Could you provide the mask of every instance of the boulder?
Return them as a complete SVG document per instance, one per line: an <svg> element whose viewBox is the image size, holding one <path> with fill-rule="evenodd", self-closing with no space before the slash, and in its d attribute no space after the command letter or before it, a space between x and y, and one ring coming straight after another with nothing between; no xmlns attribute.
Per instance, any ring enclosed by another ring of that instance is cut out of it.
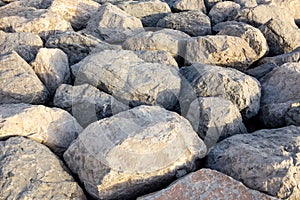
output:
<svg viewBox="0 0 300 200"><path fill-rule="evenodd" d="M49 35L55 34L61 32L68 31L72 30L70 23L65 20L60 16L52 12L45 9L38 9L31 7L17 7L9 4L0 8L0 29L9 32L29 32L38 35L44 39L48 39Z"/></svg>
<svg viewBox="0 0 300 200"><path fill-rule="evenodd" d="M225 22L220 22L216 24L213 26L212 25L212 30L214 33L218 33L219 32L223 29L228 26L236 26L234 25L240 26L241 22L235 21L223 21ZM245 24L247 23L242 23Z"/></svg>
<svg viewBox="0 0 300 200"><path fill-rule="evenodd" d="M71 80L69 64L68 63L68 58L67 56L62 50L58 49L53 49L41 48L38 52L36 57L35 59L31 64L33 68L33 69L37 75L47 88L51 96L55 93L56 89L63 83L70 83Z"/></svg>
<svg viewBox="0 0 300 200"><path fill-rule="evenodd" d="M143 25L147 27L155 27L158 21L169 13L171 12L170 7L165 3L158 0L149 0L145 1L125 1L117 5L120 8L129 14L140 19L141 19Z"/></svg>
<svg viewBox="0 0 300 200"><path fill-rule="evenodd" d="M179 200L183 199L187 200L200 199L220 199L237 200L235 199L244 200L273 200L277 199L254 190L249 189L241 183L226 175L221 173L214 170L204 168L189 174L184 177L179 179L166 188L160 191L138 198L138 200L165 200L170 199Z"/></svg>
<svg viewBox="0 0 300 200"><path fill-rule="evenodd" d="M67 21L69 21L74 29L77 30L85 28L90 18L95 15L100 6L101 5L92 0L71 0L73 1L65 0L54 0L51 5L49 9L51 11L57 14Z"/></svg>
<svg viewBox="0 0 300 200"><path fill-rule="evenodd" d="M181 74L186 83L182 83L182 91L180 95L180 99L184 99L186 102L180 101L184 105L189 105L188 101L192 101L198 97L221 97L228 100L235 104L240 111L244 119L248 119L254 116L258 113L260 104L260 98L261 94L260 89L260 83L255 79L237 70L230 68L224 68L217 66L205 65L198 63L196 63L191 66L181 68L180 71Z"/></svg>
<svg viewBox="0 0 300 200"><path fill-rule="evenodd" d="M2 1L9 3L10 1L10 5L8 6L23 7L33 7L37 9L48 9L50 6L53 0L10 0L6 1L8 0L4 0ZM1 0L0 2L1 4Z"/></svg>
<svg viewBox="0 0 300 200"><path fill-rule="evenodd" d="M47 41L45 45L46 47L51 48L59 48L65 52L68 56L69 64L72 65L79 62L80 61L91 53L106 50L114 50L121 49L121 47L115 45L111 45L105 42L104 42L97 38L87 34L75 32L64 32L66 33L56 34L51 36Z"/></svg>
<svg viewBox="0 0 300 200"><path fill-rule="evenodd" d="M47 89L39 79L29 64L24 60L14 51L0 56L0 104L7 103L19 103L21 102L35 104L40 104L45 103L48 99L49 93Z"/></svg>
<svg viewBox="0 0 300 200"><path fill-rule="evenodd" d="M157 106L140 106L91 124L86 128L64 154L64 159L71 170L79 176L89 194L96 199L116 199L133 198L149 191L149 185L153 190L170 181L175 177L180 177L195 168L195 161L205 156L206 148L203 142L196 134L187 120L175 113L163 109Z"/></svg>
<svg viewBox="0 0 300 200"><path fill-rule="evenodd" d="M248 69L245 73L249 75L254 77L259 80L264 77L264 76L270 72L275 68L279 66L278 65L274 63L270 62L268 63L267 63L257 66L258 67Z"/></svg>
<svg viewBox="0 0 300 200"><path fill-rule="evenodd" d="M291 62L300 62L300 47L299 47L292 51L292 52L275 56L271 57L266 57L262 58L259 62L260 66L261 64L270 63L275 63L275 64L280 66L286 63Z"/></svg>
<svg viewBox="0 0 300 200"><path fill-rule="evenodd" d="M233 20L236 16L238 12L240 9L240 5L234 2L229 1L225 1L223 2L219 2L214 5L209 12L208 15L211 19L211 23L214 25L221 22Z"/></svg>
<svg viewBox="0 0 300 200"><path fill-rule="evenodd" d="M39 48L43 47L43 42L40 37L34 34L30 33L23 33L25 32L19 33L6 33L0 30L0 54L3 54L9 52L13 50L17 52L22 58L28 62L31 62L35 57L37 53Z"/></svg>
<svg viewBox="0 0 300 200"><path fill-rule="evenodd" d="M218 143L208 155L206 161L206 167L219 171L232 177L237 180L242 182L248 187L268 194L281 199L300 199L300 165L299 154L300 144L299 140L300 134L300 127L292 126L270 130L260 130L250 134L241 134L232 136Z"/></svg>
<svg viewBox="0 0 300 200"><path fill-rule="evenodd" d="M47 147L32 140L20 137L14 137L4 141L0 141L0 153L1 151L0 164L1 171L0 178L0 198L3 199L80 199L85 200L86 198L81 188L67 171L62 161L59 160Z"/></svg>
<svg viewBox="0 0 300 200"><path fill-rule="evenodd" d="M277 20L271 19L260 27L261 32L263 33L267 40L270 49L270 53L273 55L277 55L290 52L300 46L300 31L296 24L292 23L290 24L283 20Z"/></svg>
<svg viewBox="0 0 300 200"><path fill-rule="evenodd" d="M256 53L243 38L234 36L220 35L213 36L209 36L199 37L193 38L186 40L186 46L184 59L186 65L190 65L196 62L207 64L218 65L226 67L230 67L235 68L241 71L244 71L249 68L249 66L259 58Z"/></svg>
<svg viewBox="0 0 300 200"><path fill-rule="evenodd" d="M0 139L2 140L9 137L16 136L24 136L34 140L40 143L44 144L57 154L60 155L67 149L70 144L78 135L82 130L82 128L72 116L67 112L61 109L57 108L51 108L41 105L33 105L21 103L22 104L6 104L0 105Z"/></svg>
<svg viewBox="0 0 300 200"><path fill-rule="evenodd" d="M73 86L64 84L62 84L57 90L55 94L53 102L54 106L61 108L71 113L82 126L85 127L94 122L100 119L106 118L118 113L129 109L129 107L120 102L110 95L100 91L96 88L90 85L86 84L81 85L77 86Z"/></svg>
<svg viewBox="0 0 300 200"><path fill-rule="evenodd" d="M129 38L123 43L123 47L124 49L135 50L163 50L168 52L172 54L172 56L183 56L184 54L185 42L186 39L190 38L190 36L180 31L176 30L167 29L163 29L155 32L150 31L141 33Z"/></svg>
<svg viewBox="0 0 300 200"><path fill-rule="evenodd" d="M180 11L196 10L201 11L205 13L206 13L206 8L204 2L204 0L161 0L163 1L169 4L169 5L173 10L177 12Z"/></svg>
<svg viewBox="0 0 300 200"><path fill-rule="evenodd" d="M182 31L192 36L202 36L206 35L211 34L211 26L209 17L204 14L203 12L199 11L185 11L187 12L173 13L169 14L165 17L164 18L159 20L157 24L158 27L173 29Z"/></svg>
<svg viewBox="0 0 300 200"><path fill-rule="evenodd" d="M208 150L212 148L217 142L222 140L228 137L236 134L247 133L247 130L243 123L242 117L238 109L231 101L218 97L200 97L193 101L190 106L186 117L189 121L195 130L206 145Z"/></svg>
<svg viewBox="0 0 300 200"><path fill-rule="evenodd" d="M144 31L141 20L128 14L116 6L109 3L106 3L101 6L95 15L91 17L84 32L89 33L99 38L104 40L109 43L121 43L129 37L137 34Z"/></svg>
<svg viewBox="0 0 300 200"><path fill-rule="evenodd" d="M144 60L145 62L154 63L158 63L166 65L171 65L177 67L178 67L178 65L176 61L169 52L161 50L153 51L141 50L133 52L139 57L139 58Z"/></svg>
<svg viewBox="0 0 300 200"><path fill-rule="evenodd" d="M122 50L118 51L105 51L91 55L74 66L71 66L73 73L76 77L75 84L78 85L85 83L92 85L105 92L112 95L127 105L136 106L144 104L151 105L160 105L168 109L172 109L177 103L177 97L178 97L181 85L181 79L179 76L178 69L172 66L155 63L146 63L141 59L132 51Z"/></svg>
<svg viewBox="0 0 300 200"><path fill-rule="evenodd" d="M266 39L259 29L256 28L247 24L239 22L239 23L230 24L226 26L218 32L218 35L226 35L240 37L246 40L251 48L255 51L259 59L268 53L269 49Z"/></svg>
<svg viewBox="0 0 300 200"><path fill-rule="evenodd" d="M261 121L268 127L281 127L286 125L285 118L288 111L292 104L300 101L300 93L298 85L300 84L300 63L293 62L295 63L287 63L275 68L261 79L260 78L262 89L261 108L260 117Z"/></svg>

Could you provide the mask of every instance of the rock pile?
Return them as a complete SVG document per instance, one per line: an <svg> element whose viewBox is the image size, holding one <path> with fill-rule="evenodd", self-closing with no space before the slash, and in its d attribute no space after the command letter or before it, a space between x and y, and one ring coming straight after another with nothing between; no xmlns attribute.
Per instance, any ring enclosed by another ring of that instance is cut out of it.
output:
<svg viewBox="0 0 300 200"><path fill-rule="evenodd" d="M142 200L163 199L210 199L251 200L300 199L300 28L300 0L129 0L0 0L0 199L138 199Z"/></svg>

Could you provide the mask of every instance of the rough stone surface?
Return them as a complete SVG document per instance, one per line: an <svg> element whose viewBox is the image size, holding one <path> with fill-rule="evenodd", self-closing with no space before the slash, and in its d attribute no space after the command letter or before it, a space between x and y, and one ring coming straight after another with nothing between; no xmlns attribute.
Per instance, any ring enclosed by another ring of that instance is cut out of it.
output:
<svg viewBox="0 0 300 200"><path fill-rule="evenodd" d="M237 23L239 24L234 24L225 26L222 30L219 31L218 35L227 35L240 37L246 40L251 48L255 51L259 59L260 58L264 56L264 55L268 53L269 49L266 39L259 29L256 28L252 26L248 25L244 23Z"/></svg>
<svg viewBox="0 0 300 200"><path fill-rule="evenodd" d="M58 49L53 49L41 48L38 52L36 57L34 61L31 64L34 70L37 75L47 88L51 96L52 95L53 95L58 87L63 83L70 83L71 80L69 64L68 63L68 58L67 56L62 50Z"/></svg>
<svg viewBox="0 0 300 200"><path fill-rule="evenodd" d="M160 63L160 64L176 66L177 67L178 65L176 61L169 52L161 50L155 51L151 51L141 50L139 51L135 51L135 53L138 57L142 59L146 62L155 63Z"/></svg>
<svg viewBox="0 0 300 200"><path fill-rule="evenodd" d="M100 6L101 5L95 2L96 1L88 0L71 0L73 1L65 0L54 0L51 5L52 6L48 9L51 11L58 14L59 15L65 20L70 22L73 28L77 30L85 27L89 19L96 13Z"/></svg>
<svg viewBox="0 0 300 200"><path fill-rule="evenodd" d="M274 69L274 68L278 67L278 65L274 63L270 62L268 63L266 63L258 66L254 68L249 69L246 71L246 75L247 74L254 77L259 80Z"/></svg>
<svg viewBox="0 0 300 200"><path fill-rule="evenodd" d="M289 110L286 112L285 119L287 125L293 125L300 126L300 102L298 102L293 104L292 104Z"/></svg>
<svg viewBox="0 0 300 200"><path fill-rule="evenodd" d="M34 105L26 104L20 103L22 104L6 104L0 105L0 139L5 139L5 138L17 135L20 136L24 136L32 139L47 146L56 153L60 155L67 149L70 144L78 135L82 130L82 128L72 116L67 112L63 110L56 108L50 108L45 106L39 105Z"/></svg>
<svg viewBox="0 0 300 200"><path fill-rule="evenodd" d="M206 13L206 6L205 8L204 0L162 0L167 3L168 3L171 8L176 11L180 11L195 10L201 11L205 13Z"/></svg>
<svg viewBox="0 0 300 200"><path fill-rule="evenodd" d="M129 107L120 102L110 95L100 91L96 88L90 85L86 84L81 85L77 86L73 86L64 84L62 84L57 90L53 100L54 106L64 109L71 113L84 128L91 123L104 118L109 117L120 112L124 111L129 109Z"/></svg>
<svg viewBox="0 0 300 200"><path fill-rule="evenodd" d="M126 40L126 38L137 34L144 31L141 20L128 14L119 8L109 3L105 3L107 4L102 5L94 16L92 16L88 22L85 32L89 33L99 38L104 40L109 43L120 43Z"/></svg>
<svg viewBox="0 0 300 200"><path fill-rule="evenodd" d="M196 134L187 120L175 113L163 109L157 106L141 106L93 123L86 128L64 154L64 158L67 164L73 172L77 174L88 192L97 199L132 198L145 193L151 184L155 188L169 181L177 175L179 177L194 169L196 160L205 156L206 148L203 142Z"/></svg>
<svg viewBox="0 0 300 200"><path fill-rule="evenodd" d="M0 167L1 171L0 178L0 198L3 199L79 199L86 200L85 196L82 190L69 173L65 169L64 165L47 147L29 139L18 137L14 137L4 141L0 141L0 150L1 154L0 161Z"/></svg>
<svg viewBox="0 0 300 200"><path fill-rule="evenodd" d="M194 100L193 97L221 97L225 99L229 100L238 107L241 112L244 119L248 119L256 115L259 109L261 92L260 91L260 86L259 82L255 79L234 69L208 65L203 65L199 63L196 63L189 67L184 67L180 69L180 73L183 75L184 79L188 82L187 85L183 84L182 88L181 98L186 99ZM188 104L187 102L182 104Z"/></svg>
<svg viewBox="0 0 300 200"><path fill-rule="evenodd" d="M220 142L215 147L207 156L206 166L226 174L243 183L250 188L264 192L272 196L282 199L299 199L300 197L300 145L300 128L295 126L289 126L284 128L269 130L260 130L250 134L235 135Z"/></svg>
<svg viewBox="0 0 300 200"><path fill-rule="evenodd" d="M13 52L6 54L0 56L0 104L7 103L18 103L22 102L26 103L39 104L45 103L48 99L49 93L46 87L42 83L37 76L29 64L24 60L15 52Z"/></svg>
<svg viewBox="0 0 300 200"><path fill-rule="evenodd" d="M207 64L219 65L221 66L230 67L238 69L242 71L246 70L251 64L259 58L256 53L243 38L239 37L223 35L218 35L214 36L209 36L192 38L186 41L185 60L185 64L188 65L192 64L196 62Z"/></svg>
<svg viewBox="0 0 300 200"><path fill-rule="evenodd" d="M190 122L194 129L203 140L207 147L207 149L211 149L217 142L222 140L230 136L237 134L247 133L247 130L243 123L242 117L238 109L231 101L218 97L200 97L192 102L190 106L186 117Z"/></svg>
<svg viewBox="0 0 300 200"><path fill-rule="evenodd" d="M241 183L226 175L216 171L204 168L197 171L189 174L173 183L166 188L160 191L138 198L138 200L170 200L168 199L181 200L183 199L188 200L199 199L208 200L212 199L241 200L270 200L277 199L254 190L252 190L246 187Z"/></svg>
<svg viewBox="0 0 300 200"><path fill-rule="evenodd" d="M212 24L214 25L221 22L233 20L236 16L238 12L240 9L240 5L234 2L229 1L225 1L223 2L219 2L213 6L208 15L211 19Z"/></svg>
<svg viewBox="0 0 300 200"><path fill-rule="evenodd" d="M277 56L271 57L265 57L259 61L259 64L272 63L274 63L279 66L289 62L300 62L300 46L293 51L289 53L283 54Z"/></svg>
<svg viewBox="0 0 300 200"><path fill-rule="evenodd" d="M0 54L3 54L9 52L13 50L17 52L22 58L28 62L31 62L35 57L37 53L39 48L43 47L43 42L40 37L31 33L6 33L0 30Z"/></svg>
<svg viewBox="0 0 300 200"><path fill-rule="evenodd" d="M94 54L86 58L74 67L78 69L75 84L88 83L112 95L127 105L134 106L143 104L160 105L168 109L172 109L176 105L181 85L181 80L179 76L178 69L172 66L155 63L146 63L141 59L132 51L122 50L118 51L105 51ZM72 65L72 71L74 68Z"/></svg>
<svg viewBox="0 0 300 200"><path fill-rule="evenodd" d="M36 34L45 39L49 37L49 35L61 32L68 31L72 30L70 23L65 20L55 13L52 12L45 9L36 9L32 7L16 7L9 4L0 8L0 29L4 30L8 32L30 32Z"/></svg>
<svg viewBox="0 0 300 200"><path fill-rule="evenodd" d="M136 50L162 50L170 52L173 56L183 56L185 43L184 41L189 38L190 38L190 36L180 31L176 30L166 29L164 29L159 31L153 32L150 31L138 34L132 37L127 39L123 44L123 48L125 49Z"/></svg>
<svg viewBox="0 0 300 200"><path fill-rule="evenodd" d="M158 0L148 0L146 1L128 1L130 2L125 1L117 5L120 8L129 14L140 19L145 27L155 27L159 19L163 18L167 14L171 12L171 10L169 6L165 3Z"/></svg>
<svg viewBox="0 0 300 200"><path fill-rule="evenodd" d="M270 53L273 55L277 55L290 52L300 46L300 31L296 24L294 23L290 24L282 20L271 19L271 20L261 26L260 29L266 38L270 49Z"/></svg>
<svg viewBox="0 0 300 200"><path fill-rule="evenodd" d="M158 22L157 25L158 27L167 28L178 30L182 31L192 36L202 36L206 35L211 34L211 25L209 17L204 14L203 12L199 11L186 11L188 12L172 13L170 14L165 17Z"/></svg>
<svg viewBox="0 0 300 200"><path fill-rule="evenodd" d="M99 39L90 35L82 33L74 32L64 32L66 33L57 34L52 36L48 39L46 43L46 47L53 48L59 48L65 52L68 56L69 61L70 65L72 65L80 61L91 53L96 52L98 52L104 50L116 50L122 48L120 47L115 45L111 45L102 41Z"/></svg>
<svg viewBox="0 0 300 200"><path fill-rule="evenodd" d="M236 21L224 21L226 22L222 22L215 24L216 25L212 26L212 30L214 33L218 33L219 32L227 26L232 26L236 25L240 26L240 22Z"/></svg>
<svg viewBox="0 0 300 200"><path fill-rule="evenodd" d="M5 0L3 1L11 4L8 6L21 7L33 7L37 9L48 9L50 6L53 0L14 0L10 2L7 2L11 0L9 0ZM1 4L1 0L0 2Z"/></svg>

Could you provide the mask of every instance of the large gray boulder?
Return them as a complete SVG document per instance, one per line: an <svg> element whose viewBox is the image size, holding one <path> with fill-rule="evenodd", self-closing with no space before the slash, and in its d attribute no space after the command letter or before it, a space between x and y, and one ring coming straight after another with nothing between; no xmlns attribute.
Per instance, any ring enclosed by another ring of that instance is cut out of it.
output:
<svg viewBox="0 0 300 200"><path fill-rule="evenodd" d="M230 136L237 134L247 133L247 130L243 123L242 117L237 107L231 101L218 97L199 97L191 103L186 117L190 122L194 129L203 140L207 147L207 149L211 149L217 142L222 140Z"/></svg>
<svg viewBox="0 0 300 200"><path fill-rule="evenodd" d="M300 93L298 85L300 84L300 63L293 62L295 63L287 63L275 68L261 79L260 78L262 89L261 108L260 117L262 122L268 127L280 127L286 125L285 118L286 114L292 105L292 104L300 101Z"/></svg>
<svg viewBox="0 0 300 200"><path fill-rule="evenodd" d="M300 164L299 153L300 145L299 141L300 133L300 128L295 126L284 127L284 128L269 130L260 130L250 134L235 135L218 143L212 151L207 155L206 166L226 174L242 182L248 187L268 194L281 199L300 199Z"/></svg>
<svg viewBox="0 0 300 200"><path fill-rule="evenodd" d="M236 16L237 15L239 10L240 10L240 5L234 2L229 1L225 1L223 2L219 2L214 5L209 12L208 15L211 19L212 25L214 25L221 22L233 20Z"/></svg>
<svg viewBox="0 0 300 200"><path fill-rule="evenodd" d="M31 62L35 57L37 53L39 48L43 47L43 42L40 37L34 34L30 33L23 33L25 32L19 33L7 33L0 30L0 54L3 54L9 52L13 50L17 52L22 58L28 62Z"/></svg>
<svg viewBox="0 0 300 200"><path fill-rule="evenodd" d="M36 57L35 60L30 65L34 68L33 69L37 75L47 88L51 96L52 95L53 95L58 87L62 84L65 83L69 83L71 82L71 78L69 65L67 56L62 50L58 49L53 49L41 48L38 52Z"/></svg>
<svg viewBox="0 0 300 200"><path fill-rule="evenodd" d="M72 67L72 70L76 77L75 84L78 85L85 83L92 85L105 92L112 95L127 105L136 106L143 104L154 105L160 105L168 109L172 109L176 105L181 85L181 80L178 73L178 69L169 65L164 65L157 63L146 63L141 59L132 51L122 50L118 51L105 51L91 55Z"/></svg>
<svg viewBox="0 0 300 200"><path fill-rule="evenodd" d="M59 48L65 52L68 56L69 64L72 65L79 62L80 61L91 53L106 50L113 50L122 49L119 46L106 43L95 37L87 34L76 32L64 32L66 33L57 34L50 36L45 45L46 47L51 48Z"/></svg>
<svg viewBox="0 0 300 200"><path fill-rule="evenodd" d="M1 151L0 164L1 171L0 178L0 198L3 199L78 199L85 200L86 198L81 188L67 171L62 161L59 160L47 147L32 140L20 137L14 137L4 141L0 141L0 153Z"/></svg>
<svg viewBox="0 0 300 200"><path fill-rule="evenodd" d="M39 79L29 64L24 60L14 51L9 53L1 55L0 58L0 104L7 103L18 103L22 102L26 103L39 104L45 103L48 99L49 93L47 89Z"/></svg>
<svg viewBox="0 0 300 200"><path fill-rule="evenodd" d="M203 12L199 11L185 11L187 12L173 13L169 14L165 17L159 20L157 24L158 27L173 29L182 31L192 36L202 36L211 34L211 25L209 17L204 14Z"/></svg>
<svg viewBox="0 0 300 200"><path fill-rule="evenodd" d="M192 173L191 173L180 179L179 179L166 188L160 191L147 195L138 198L138 200L145 200L174 199L178 200L183 199L187 200L202 199L212 199L243 200L273 200L277 199L246 187L241 183L226 175L221 173L214 170L204 168Z"/></svg>
<svg viewBox="0 0 300 200"><path fill-rule="evenodd" d="M170 181L175 177L180 177L191 170L195 169L195 161L205 156L206 148L203 142L196 134L187 120L175 113L163 109L157 106L140 106L94 123L90 124L71 145L64 155L64 159L71 170L78 175L80 179L84 184L87 191L96 199L116 199L133 198L139 195L149 192L149 186L154 189Z"/></svg>
<svg viewBox="0 0 300 200"><path fill-rule="evenodd" d="M217 65L235 68L244 71L254 62L259 58L255 51L249 45L243 38L234 36L220 35L216 35L212 36L208 36L200 37L193 38L186 40L186 46L185 53L184 57L186 65L190 65L196 62L207 64Z"/></svg>
<svg viewBox="0 0 300 200"><path fill-rule="evenodd" d="M91 17L84 32L89 33L99 38L104 40L109 43L121 43L129 37L137 34L144 31L141 20L128 14L116 6L109 3L106 3L101 6L95 15Z"/></svg>
<svg viewBox="0 0 300 200"><path fill-rule="evenodd" d="M241 72L237 70L230 68L224 68L217 66L208 65L204 65L199 63L196 63L191 66L181 68L180 72L183 77L184 81L180 98L181 105L185 106L198 97L221 97L230 101L237 106L241 113L244 119L248 119L254 116L258 113L260 104L260 98L261 94L260 89L260 83L256 79ZM185 108L181 109L185 112Z"/></svg>
<svg viewBox="0 0 300 200"><path fill-rule="evenodd" d="M171 53L173 57L178 56L183 56L184 54L185 44L185 40L191 37L185 33L182 32L177 30L168 29L164 29L162 30L156 31L154 32L150 31L138 34L134 36L129 38L123 43L123 47L124 49L135 50L163 50Z"/></svg>
<svg viewBox="0 0 300 200"><path fill-rule="evenodd" d="M67 0L53 0L53 1L49 9L51 11L57 14L67 21L69 21L74 29L76 30L85 28L90 18L95 15L100 6L101 5L95 2L96 1L88 0L75 0L71 1Z"/></svg>
<svg viewBox="0 0 300 200"><path fill-rule="evenodd" d="M144 1L125 1L117 5L117 6L123 10L127 13L135 17L140 18L144 26L149 27L155 27L158 21L169 13L171 13L171 10L169 6L165 3L159 0L148 0Z"/></svg>
<svg viewBox="0 0 300 200"><path fill-rule="evenodd" d="M61 108L71 113L83 127L87 126L91 123L104 118L109 117L120 112L127 110L129 107L120 102L110 95L100 91L96 88L90 85L86 84L75 86L68 85L62 84L57 90L55 94L53 102L54 106Z"/></svg>
<svg viewBox="0 0 300 200"><path fill-rule="evenodd" d="M39 105L22 104L6 104L0 105L0 139L2 140L6 138L18 135L19 136L24 136L32 139L47 146L58 155L62 155L63 152L68 148L70 144L78 135L82 130L82 128L72 116L67 112L61 109L57 108L50 108L45 106Z"/></svg>

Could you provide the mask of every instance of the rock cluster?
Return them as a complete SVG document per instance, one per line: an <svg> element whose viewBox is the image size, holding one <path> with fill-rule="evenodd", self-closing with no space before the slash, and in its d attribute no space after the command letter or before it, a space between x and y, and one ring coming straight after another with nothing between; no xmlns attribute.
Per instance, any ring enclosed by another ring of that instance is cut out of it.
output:
<svg viewBox="0 0 300 200"><path fill-rule="evenodd" d="M163 199L192 200L196 199L265 200L285 199L294 200L300 199L300 31L299 0L80 0L0 0L0 199L138 199L142 200Z"/></svg>

